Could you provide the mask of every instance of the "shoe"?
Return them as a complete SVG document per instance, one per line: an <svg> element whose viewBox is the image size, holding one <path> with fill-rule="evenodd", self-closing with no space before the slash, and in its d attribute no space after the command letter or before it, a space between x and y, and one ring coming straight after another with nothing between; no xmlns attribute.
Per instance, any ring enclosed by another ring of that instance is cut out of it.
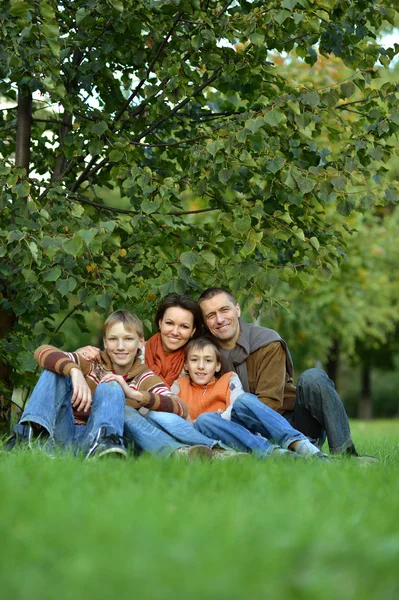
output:
<svg viewBox="0 0 399 600"><path fill-rule="evenodd" d="M298 459L303 459L306 457L303 455L301 455L294 452L290 450L277 447L273 449L270 455L273 458L280 458L293 460Z"/></svg>
<svg viewBox="0 0 399 600"><path fill-rule="evenodd" d="M368 464L379 463L380 461L378 458L370 455L357 455L355 458L362 464Z"/></svg>
<svg viewBox="0 0 399 600"><path fill-rule="evenodd" d="M28 423L20 423L15 425L13 429L13 433L6 441L4 446L5 450L10 451L17 447L29 446L29 439L31 427Z"/></svg>
<svg viewBox="0 0 399 600"><path fill-rule="evenodd" d="M106 455L116 455L120 457L127 457L127 452L125 448L121 437L114 433L108 433L107 427L104 426L99 429L95 438L88 452L85 457L86 459L94 457L99 458Z"/></svg>
<svg viewBox="0 0 399 600"><path fill-rule="evenodd" d="M237 459L241 460L243 458L250 458L250 453L241 452L233 450L217 449L212 449L212 456L213 460L224 460Z"/></svg>
<svg viewBox="0 0 399 600"><path fill-rule="evenodd" d="M173 452L173 456L185 456L188 461L195 460L211 460L213 454L212 449L204 445L195 445L191 446L183 446L179 448Z"/></svg>

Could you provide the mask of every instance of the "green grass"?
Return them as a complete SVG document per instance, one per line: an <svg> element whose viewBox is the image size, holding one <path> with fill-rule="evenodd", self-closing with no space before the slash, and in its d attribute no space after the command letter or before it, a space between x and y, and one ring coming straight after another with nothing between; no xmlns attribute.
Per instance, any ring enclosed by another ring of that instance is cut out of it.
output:
<svg viewBox="0 0 399 600"><path fill-rule="evenodd" d="M145 600L239 600L243 599L326 600L386 600L399 598L399 423L395 421L352 424L355 441L361 450L378 454L382 460L380 464L366 467L351 459L327 464L315 461L293 462L248 460L244 462L187 463L184 459L161 460L146 456L134 461L108 460L87 462L69 457L49 458L38 453L18 452L0 454L0 483L1 597L7 600L77 600L81 598Z"/></svg>

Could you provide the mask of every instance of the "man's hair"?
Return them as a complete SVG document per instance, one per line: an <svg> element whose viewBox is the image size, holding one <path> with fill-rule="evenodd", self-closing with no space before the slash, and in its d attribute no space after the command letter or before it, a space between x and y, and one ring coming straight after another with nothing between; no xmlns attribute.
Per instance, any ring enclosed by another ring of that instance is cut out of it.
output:
<svg viewBox="0 0 399 600"><path fill-rule="evenodd" d="M233 304L237 304L237 300L233 294L232 293L232 292L224 288L215 287L211 287L202 292L198 300L199 305L202 301L210 299L219 294L223 293L227 295L229 299Z"/></svg>
<svg viewBox="0 0 399 600"><path fill-rule="evenodd" d="M159 330L159 323L162 319L167 309L175 307L181 308L190 312L193 316L193 324L196 329L196 334L200 333L203 323L201 310L197 302L187 295L182 295L174 294L166 297L157 310L155 318L155 324Z"/></svg>
<svg viewBox="0 0 399 600"><path fill-rule="evenodd" d="M195 339L190 340L185 347L184 352L184 360L187 360L190 352L195 349L202 350L206 347L210 346L214 349L217 361L217 362L221 362L220 350L219 346L215 340L207 336L203 336Z"/></svg>
<svg viewBox="0 0 399 600"><path fill-rule="evenodd" d="M143 338L144 334L143 325L141 321L136 315L129 312L125 310L117 310L109 315L104 324L103 329L103 334L105 338L108 329L117 323L122 323L126 331L132 331L136 332L139 338Z"/></svg>

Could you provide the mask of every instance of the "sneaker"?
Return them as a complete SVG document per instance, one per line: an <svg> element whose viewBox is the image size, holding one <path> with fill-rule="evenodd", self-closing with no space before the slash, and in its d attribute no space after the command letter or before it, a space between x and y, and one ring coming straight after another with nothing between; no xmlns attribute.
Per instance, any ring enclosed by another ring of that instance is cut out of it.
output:
<svg viewBox="0 0 399 600"><path fill-rule="evenodd" d="M98 458L107 455L116 455L120 457L127 457L127 452L125 448L121 437L114 433L108 433L108 429L104 426L99 429L95 438L85 458L97 457Z"/></svg>
<svg viewBox="0 0 399 600"><path fill-rule="evenodd" d="M380 461L378 458L370 455L357 455L355 458L362 464L370 464L379 463Z"/></svg>
<svg viewBox="0 0 399 600"><path fill-rule="evenodd" d="M5 450L10 451L17 447L29 446L29 439L31 427L28 423L20 423L15 425L13 429L13 433L6 441L4 446Z"/></svg>
<svg viewBox="0 0 399 600"><path fill-rule="evenodd" d="M173 456L185 456L188 461L195 460L211 460L213 455L212 449L204 445L195 445L191 446L183 446L177 449L173 452Z"/></svg>
<svg viewBox="0 0 399 600"><path fill-rule="evenodd" d="M303 455L301 455L294 452L290 450L277 447L273 449L270 455L273 458L280 458L293 460L298 459L303 459L306 457Z"/></svg>
<svg viewBox="0 0 399 600"><path fill-rule="evenodd" d="M249 453L241 452L233 450L217 449L213 449L212 452L212 456L213 460L222 460L237 459L241 460L243 458L249 458L250 454Z"/></svg>

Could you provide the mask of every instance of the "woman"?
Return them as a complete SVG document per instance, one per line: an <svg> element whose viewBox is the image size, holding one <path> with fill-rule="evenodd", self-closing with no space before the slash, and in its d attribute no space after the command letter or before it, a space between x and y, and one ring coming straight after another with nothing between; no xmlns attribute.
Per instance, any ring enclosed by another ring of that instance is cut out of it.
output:
<svg viewBox="0 0 399 600"><path fill-rule="evenodd" d="M170 295L162 302L157 311L155 321L158 331L145 343L145 363L170 387L175 380L179 378L184 370L184 348L189 340L196 334L200 336L202 327L202 315L198 305L191 297L184 295Z"/></svg>

